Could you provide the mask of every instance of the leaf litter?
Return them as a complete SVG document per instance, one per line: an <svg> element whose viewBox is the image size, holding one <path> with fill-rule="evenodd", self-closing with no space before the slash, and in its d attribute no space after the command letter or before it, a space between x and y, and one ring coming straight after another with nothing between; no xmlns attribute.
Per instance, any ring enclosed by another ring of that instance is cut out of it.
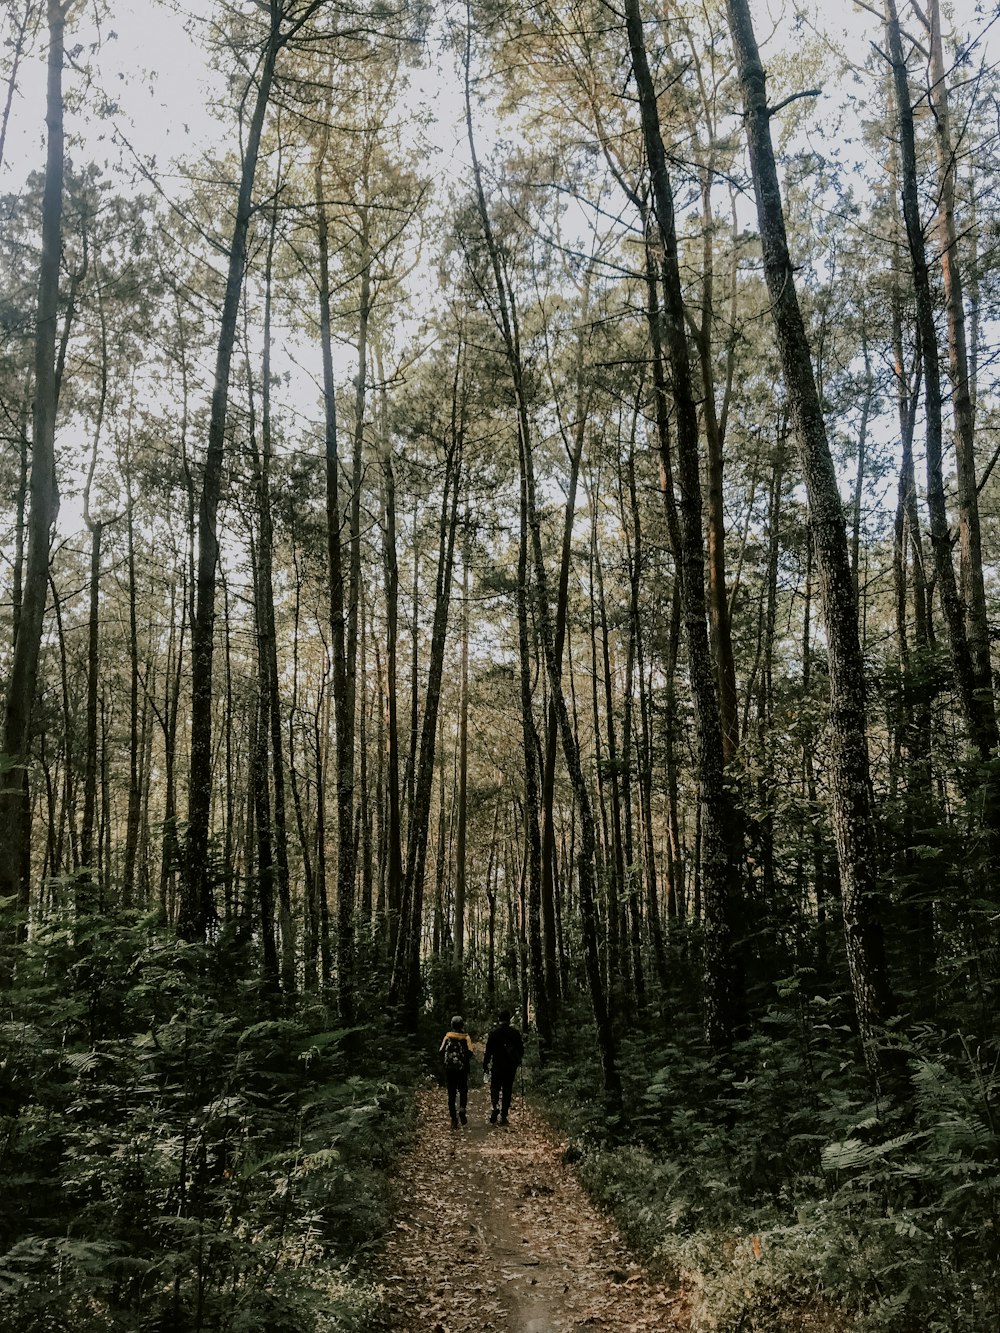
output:
<svg viewBox="0 0 1000 1333"><path fill-rule="evenodd" d="M686 1295L653 1279L629 1254L609 1218L595 1207L564 1160L564 1143L522 1099L515 1101L509 1127L488 1124L489 1101L483 1088L470 1090L468 1125L452 1132L442 1089L418 1092L418 1127L414 1146L401 1164L396 1186L397 1221L385 1249L383 1285L387 1329L400 1333L679 1333L690 1327Z"/></svg>

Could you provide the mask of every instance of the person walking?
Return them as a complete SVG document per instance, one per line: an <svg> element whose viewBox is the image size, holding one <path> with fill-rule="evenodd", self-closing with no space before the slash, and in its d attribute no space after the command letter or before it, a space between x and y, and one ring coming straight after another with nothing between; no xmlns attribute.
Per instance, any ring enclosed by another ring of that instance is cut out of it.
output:
<svg viewBox="0 0 1000 1333"><path fill-rule="evenodd" d="M523 1060L524 1048L521 1033L511 1025L510 1011L504 1010L499 1013L497 1025L491 1030L486 1043L483 1067L490 1075L491 1112L490 1123L508 1124L508 1116L516 1073Z"/></svg>
<svg viewBox="0 0 1000 1333"><path fill-rule="evenodd" d="M439 1051L443 1059L448 1093L448 1105L452 1130L457 1129L460 1123L464 1126L467 1122L468 1078L473 1049L472 1041L465 1029L464 1018L460 1015L452 1015L450 1028L442 1040Z"/></svg>

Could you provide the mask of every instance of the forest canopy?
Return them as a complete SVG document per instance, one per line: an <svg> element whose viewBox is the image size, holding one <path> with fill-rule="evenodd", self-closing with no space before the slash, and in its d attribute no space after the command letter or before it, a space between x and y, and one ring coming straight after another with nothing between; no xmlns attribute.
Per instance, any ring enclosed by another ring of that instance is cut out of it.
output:
<svg viewBox="0 0 1000 1333"><path fill-rule="evenodd" d="M149 3L148 29L101 0L11 0L4 6L0 148L0 944L2 1152L19 1161L50 1076L68 1098L85 1066L40 1072L60 1045L132 1062L145 1032L162 1059L183 1020L223 1050L231 987L261 1087L326 1032L324 1079L343 1093L356 1031L375 1021L409 1035L455 1010L520 1014L539 1071L572 1070L594 1141L682 1158L697 1126L732 1164L734 1211L870 1192L883 1289L812 1275L884 1327L993 1328L997 1311L996 1214L1000 751L993 654L999 621L997 16L990 6L885 0L834 19L819 4L349 0L216 0L202 7ZM905 1270L882 1223L901 1209L940 1268L934 1293ZM799 1127L766 1162L748 1146L763 1124ZM155 1002L135 978L149 970L200 997ZM4 1250L37 1226L27 1184ZM172 1106L180 1124L200 1095L187 1065ZM366 1104L382 1117L397 1095L381 1087ZM94 1006L103 986L121 987L121 1008ZM80 1007L51 1017L61 985Z"/></svg>

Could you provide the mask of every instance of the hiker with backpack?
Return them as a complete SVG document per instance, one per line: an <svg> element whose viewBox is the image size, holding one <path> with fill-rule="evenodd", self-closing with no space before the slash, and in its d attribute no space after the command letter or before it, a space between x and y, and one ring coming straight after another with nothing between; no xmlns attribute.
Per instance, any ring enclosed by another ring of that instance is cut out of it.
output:
<svg viewBox="0 0 1000 1333"><path fill-rule="evenodd" d="M486 1043L483 1067L490 1075L491 1112L490 1123L495 1124L507 1125L515 1078L523 1059L524 1047L521 1033L511 1025L510 1011L504 1010L498 1014L498 1024L491 1030Z"/></svg>
<svg viewBox="0 0 1000 1333"><path fill-rule="evenodd" d="M448 1104L452 1130L458 1129L459 1123L467 1125L468 1076L473 1050L472 1041L465 1029L464 1018L460 1015L454 1015L451 1020L451 1026L442 1041L438 1052L442 1055L448 1092Z"/></svg>

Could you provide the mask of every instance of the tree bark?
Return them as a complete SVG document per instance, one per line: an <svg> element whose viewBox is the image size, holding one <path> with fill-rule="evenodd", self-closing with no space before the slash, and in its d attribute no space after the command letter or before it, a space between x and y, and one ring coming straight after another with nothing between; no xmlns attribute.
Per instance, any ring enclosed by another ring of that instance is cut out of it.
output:
<svg viewBox="0 0 1000 1333"><path fill-rule="evenodd" d="M140 669L138 620L137 566L135 545L134 498L132 484L131 440L125 444L124 477L126 492L126 552L128 587L129 717L129 790L126 820L126 838L122 882L122 905L127 910L134 906L136 898L136 869L143 824L143 774L148 770L144 760L148 730L149 703L143 702L141 738L139 717Z"/></svg>
<svg viewBox="0 0 1000 1333"><path fill-rule="evenodd" d="M739 956L738 925L742 837L733 803L725 778L721 717L707 626L698 422L685 330L685 314L680 276L673 199L654 88L646 53L638 0L625 0L626 26L640 109L644 143L651 176L653 206L662 250L663 304L661 315L671 374L680 492L679 569L696 724L702 837L700 865L705 897L705 1020L707 1037L714 1050L726 1050L741 1019L743 980Z"/></svg>
<svg viewBox="0 0 1000 1333"><path fill-rule="evenodd" d="M420 959L425 871L435 758L435 748L454 566L458 504L461 482L465 427L462 367L465 353L464 343L459 343L452 394L452 426L447 444L439 520L438 563L427 684L413 790L413 812L409 827L399 931L390 995L393 1003L401 1005L407 1029L415 1032L419 1007ZM459 403L460 385L463 401Z"/></svg>
<svg viewBox="0 0 1000 1333"><path fill-rule="evenodd" d="M262 977L265 993L276 994L279 989L279 965L275 934L275 869L272 838L270 792L268 777L268 708L266 683L258 677L257 706L252 732L251 757L251 794L255 816L257 853L256 862L257 905L262 954Z"/></svg>
<svg viewBox="0 0 1000 1333"><path fill-rule="evenodd" d="M90 522L91 542L90 597L88 621L88 657L84 769L84 804L81 828L81 858L83 875L92 879L95 869L95 828L97 816L98 756L98 686L99 664L99 586L103 524L99 521Z"/></svg>
<svg viewBox="0 0 1000 1333"><path fill-rule="evenodd" d="M956 196L956 154L952 142L939 0L927 0L930 35L930 100L936 132L940 207L937 220L947 326L949 373L951 382L958 497L961 593L977 701L986 723L997 730L990 655L990 641L985 594L975 452L975 405L972 393L966 325L963 275L955 217Z"/></svg>
<svg viewBox="0 0 1000 1333"><path fill-rule="evenodd" d="M254 183L263 127L277 59L284 40L281 29L282 10L276 0L271 0L269 30L243 159L217 347L206 456L198 513L198 542L194 616L191 629L191 703L188 826L178 928L184 939L203 940L216 915L212 872L209 860L209 837L212 801L212 722L216 576L219 552L217 517L221 494L231 369L244 276Z"/></svg>
<svg viewBox="0 0 1000 1333"><path fill-rule="evenodd" d="M382 445L383 496L383 553L386 630L385 702L386 710L386 864L385 868L388 930L388 955L394 957L398 939L403 875L398 721L398 691L397 668L399 578L397 551L395 481L391 440L386 423L383 404ZM380 378L384 384L384 373L379 369Z"/></svg>
<svg viewBox="0 0 1000 1333"><path fill-rule="evenodd" d="M541 800L542 814L541 877L540 886L544 967L547 1009L550 1018L554 1018L558 1003L560 989L558 968L554 897L557 870L554 819L555 779L559 740L557 708L550 698L546 716L545 747ZM561 673L565 638L577 494L588 418L590 396L585 385L584 364L585 341L582 327L577 339L575 362L576 394L575 410L576 420L571 438L566 438L569 472L555 611L553 656ZM588 266L583 279L580 319L584 327L589 318L592 266Z"/></svg>
<svg viewBox="0 0 1000 1333"><path fill-rule="evenodd" d="M28 771L32 719L48 581L50 530L59 507L53 458L58 394L56 374L56 328L62 225L64 154L62 80L67 3L63 0L48 0L47 13L49 40L46 101L47 155L42 206L42 239L39 272L34 356L35 389L27 553L18 629L5 702L2 763L0 767L0 898L14 898L22 912L27 909L30 889L30 801ZM0 937L12 934L6 927Z"/></svg>
<svg viewBox="0 0 1000 1333"><path fill-rule="evenodd" d="M652 803L653 783L652 727L649 693L646 687L644 634L641 619L640 596L645 570L643 531L636 484L634 447L629 454L627 470L628 486L628 514L623 514L623 527L631 519L631 557L629 603L630 630L635 646L638 699L639 734L636 744L636 762L639 793L639 821L642 837L642 857L645 886L646 916L652 941L655 966L661 990L665 992L669 981L658 889Z"/></svg>
<svg viewBox="0 0 1000 1333"><path fill-rule="evenodd" d="M341 540L342 505L340 495L340 463L338 427L332 353L328 225L323 182L325 139L315 165L315 178L320 270L319 297L325 412L326 507L333 675L333 703L335 719L335 765L337 777L337 993L340 1018L344 1025L353 1024L355 1011L354 976L355 967L354 908L355 872L355 849L353 819L354 795L354 684L348 673L349 610Z"/></svg>
<svg viewBox="0 0 1000 1333"><path fill-rule="evenodd" d="M886 36L892 74L900 139L902 209L910 255L917 324L923 360L924 398L926 432L927 503L930 521L930 535L940 599L948 632L956 690L969 737L983 759L990 759L1000 743L991 687L978 678L969 641L960 590L955 576L943 475L943 399L933 297L919 207L915 135L907 71L895 0L885 0ZM991 780L984 820L995 836L1000 826L1000 795Z"/></svg>
<svg viewBox="0 0 1000 1333"><path fill-rule="evenodd" d="M63 623L61 599L50 568L48 579L51 590L59 657L64 766L62 789L62 814L60 820L60 834L56 864L62 869L76 872L80 863L76 805L76 750L73 741L73 711L71 702L66 637ZM66 849L66 839L70 845Z"/></svg>
<svg viewBox="0 0 1000 1333"><path fill-rule="evenodd" d="M860 1034L868 1068L876 1080L887 1070L879 1036L896 1009L885 958L878 879L879 860L869 772L864 672L842 506L815 381L807 335L798 302L793 266L789 255L782 203L772 143L764 73L759 57L747 0L726 0L742 90L767 285L772 304L772 314L807 494L818 565L829 654L831 690L831 775L834 832L839 856L847 956Z"/></svg>
<svg viewBox="0 0 1000 1333"><path fill-rule="evenodd" d="M288 720L289 782L303 867L304 915L303 969L304 990L315 993L319 980L320 913L317 880L313 857L310 824L302 792L302 779L299 771L296 742L300 710L299 695L302 672L299 652L302 581L294 530L291 535L295 593L292 644L292 700Z"/></svg>
<svg viewBox="0 0 1000 1333"><path fill-rule="evenodd" d="M454 959L457 975L459 1009L463 1008L463 973L465 957L466 873L467 828L469 712L470 556L469 513L466 506L462 555L462 617L458 753L458 782L455 855Z"/></svg>
<svg viewBox="0 0 1000 1333"><path fill-rule="evenodd" d="M560 664L556 659L537 505L530 421L517 328L484 193L472 125L470 81L471 45L471 6L467 4L465 67L465 110L479 214L495 280L499 321L516 404L522 484L531 551L535 609L551 697L554 702L563 751L580 816L581 832L577 866L585 960L602 1062L605 1088L613 1100L621 1102L621 1082L617 1064L617 1046L600 969L595 876L596 833L590 797L576 735L571 723L562 686Z"/></svg>
<svg viewBox="0 0 1000 1333"><path fill-rule="evenodd" d="M271 324L273 260L276 235L277 214L272 210L266 253L261 386L261 448L258 452L253 424L253 387L250 383L251 413L250 435L257 475L258 527L257 615L258 661L263 701L261 716L266 723L265 751L269 757L269 770L273 793L273 826L274 878L277 900L280 947L281 988L287 996L296 992L296 946L290 887L282 715L279 684L273 569L274 535L270 484L273 454L271 408Z"/></svg>
<svg viewBox="0 0 1000 1333"><path fill-rule="evenodd" d="M711 638L717 664L718 700L724 763L729 764L735 756L739 745L738 708L736 674L726 573L724 491L725 403L721 414L717 406L712 339L712 323L714 316L714 255L711 195L715 172L710 164L703 168L701 185L703 246L700 322L695 326L695 339L704 390L702 408L707 448L707 471L708 601Z"/></svg>
<svg viewBox="0 0 1000 1333"><path fill-rule="evenodd" d="M107 400L108 384L107 330L103 297L98 276L97 298L101 345L98 396L90 464L84 489L84 521L91 538L90 601L88 623L88 648L84 804L81 832L81 857L84 877L92 880L95 868L95 849L94 836L97 817L98 763L98 684L100 641L100 579L101 553L104 524L91 515L91 497ZM84 898L87 891L81 886Z"/></svg>
<svg viewBox="0 0 1000 1333"><path fill-rule="evenodd" d="M30 380L26 387L18 427L18 478L16 495L15 535L12 577L11 650L16 649L23 596L23 583L25 567L26 520L28 506L30 441L29 440L29 423L31 407Z"/></svg>

